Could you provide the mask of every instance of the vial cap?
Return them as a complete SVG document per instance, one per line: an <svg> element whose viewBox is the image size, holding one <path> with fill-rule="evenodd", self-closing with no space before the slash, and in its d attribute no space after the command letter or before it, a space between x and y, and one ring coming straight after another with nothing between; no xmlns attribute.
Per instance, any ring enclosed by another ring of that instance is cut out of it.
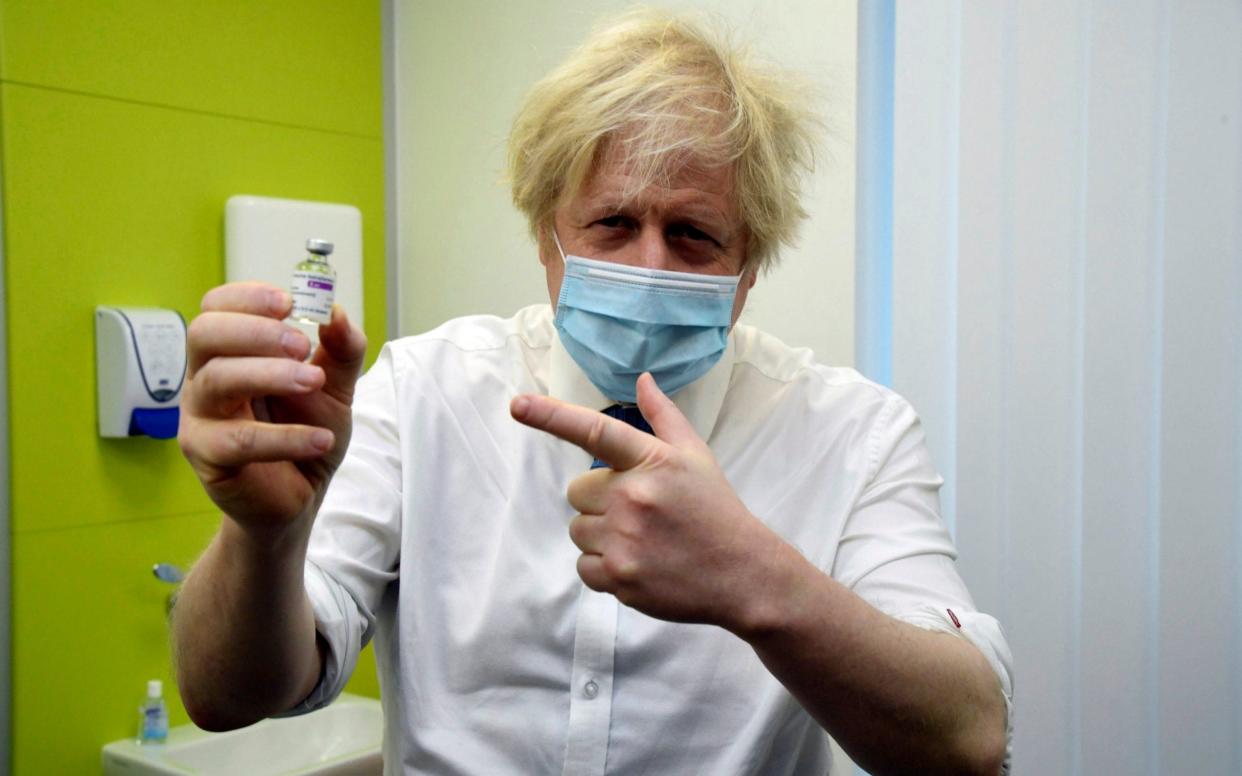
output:
<svg viewBox="0 0 1242 776"><path fill-rule="evenodd" d="M324 256L330 255L334 249L334 243L323 239L309 238L306 243L306 249L311 253Z"/></svg>
<svg viewBox="0 0 1242 776"><path fill-rule="evenodd" d="M147 689L147 698L156 699L162 697L162 681L157 679L148 680Z"/></svg>

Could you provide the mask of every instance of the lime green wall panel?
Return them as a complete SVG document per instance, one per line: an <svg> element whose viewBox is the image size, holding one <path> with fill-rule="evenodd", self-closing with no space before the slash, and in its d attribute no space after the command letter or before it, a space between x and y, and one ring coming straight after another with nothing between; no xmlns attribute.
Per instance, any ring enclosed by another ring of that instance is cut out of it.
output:
<svg viewBox="0 0 1242 776"><path fill-rule="evenodd" d="M354 672L343 691L378 699L381 696L376 667L374 651L369 643L360 654L359 660Z"/></svg>
<svg viewBox="0 0 1242 776"><path fill-rule="evenodd" d="M0 30L0 77L4 80L260 120L360 134L378 138L381 134L381 72L380 3L375 0L113 0L4 0Z"/></svg>
<svg viewBox="0 0 1242 776"><path fill-rule="evenodd" d="M151 564L164 560L187 566L204 548L220 521L173 441L98 438L95 413L93 308L98 304L167 306L193 318L203 292L223 280L223 206L229 195L243 193L354 204L363 214L365 305L370 362L384 339L385 301L380 3L339 0L213 0L209 2L0 0L0 141L2 145L13 545L13 730L13 774L97 773L101 744L131 734L146 678L172 678L164 610L167 589L150 576ZM374 662L368 650L350 686L351 691L378 696ZM170 681L168 692L174 723L187 721Z"/></svg>
<svg viewBox="0 0 1242 776"><path fill-rule="evenodd" d="M101 745L136 733L136 710L149 678L163 679L174 725L188 720L175 694L164 606L172 586L158 581L150 571L155 562L171 562L186 569L206 544L220 520L214 512L197 515L126 522L86 528L20 534L14 537L13 635L14 773L18 776L98 773Z"/></svg>
<svg viewBox="0 0 1242 776"><path fill-rule="evenodd" d="M136 734L136 709L145 691L146 679L163 679L172 725L189 723L176 691L164 608L172 587L156 579L150 571L155 562L170 562L187 569L204 548L220 523L218 513L209 513L22 534L15 537L13 559L20 572L14 580L13 662L15 773L19 776L98 773L101 745ZM372 651L365 651L349 691L378 697Z"/></svg>
<svg viewBox="0 0 1242 776"><path fill-rule="evenodd" d="M201 511L211 507L173 441L141 439L104 440L96 432L93 313L96 304L166 306L192 319L203 293L223 280L222 215L225 201L231 194L244 193L349 203L363 211L367 326L373 356L383 339L383 150L379 140L258 123L6 84L3 88L4 123L6 260L8 299L13 521L16 532Z"/></svg>

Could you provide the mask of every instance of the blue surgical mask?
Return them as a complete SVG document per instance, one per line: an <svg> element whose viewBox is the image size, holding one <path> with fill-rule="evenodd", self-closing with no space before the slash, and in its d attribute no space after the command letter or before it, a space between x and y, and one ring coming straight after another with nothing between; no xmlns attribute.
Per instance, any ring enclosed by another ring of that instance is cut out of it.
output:
<svg viewBox="0 0 1242 776"><path fill-rule="evenodd" d="M564 347L594 385L610 400L636 403L635 383L643 371L650 371L661 390L670 395L707 373L725 351L739 277L655 270L572 256L566 257L554 232L554 239L565 265L554 321Z"/></svg>

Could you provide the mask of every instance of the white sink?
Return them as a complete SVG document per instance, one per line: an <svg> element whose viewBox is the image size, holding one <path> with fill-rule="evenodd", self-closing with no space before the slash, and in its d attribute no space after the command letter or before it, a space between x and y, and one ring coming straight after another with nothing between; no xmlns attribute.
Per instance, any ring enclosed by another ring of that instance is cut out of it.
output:
<svg viewBox="0 0 1242 776"><path fill-rule="evenodd" d="M170 730L167 743L158 746L142 745L133 740L116 741L105 745L102 752L104 776L155 776L196 774L202 776L359 776L365 774L382 775L381 743L383 723L379 701L343 693L333 704L326 708L298 717L265 720L243 729L222 733L209 733L192 725L178 726Z"/></svg>

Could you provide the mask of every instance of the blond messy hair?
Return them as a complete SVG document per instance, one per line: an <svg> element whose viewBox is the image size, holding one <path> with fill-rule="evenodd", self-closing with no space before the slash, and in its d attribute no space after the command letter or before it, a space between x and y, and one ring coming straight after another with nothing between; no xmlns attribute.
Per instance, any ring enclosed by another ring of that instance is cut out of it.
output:
<svg viewBox="0 0 1242 776"><path fill-rule="evenodd" d="M684 163L732 165L736 205L748 231L746 267L764 269L774 264L780 246L793 244L800 221L807 215L800 203L801 177L812 169L819 122L807 105L809 91L804 81L792 73L756 63L749 54L687 17L652 9L637 9L593 34L564 62L534 86L517 113L509 139L508 158L514 205L527 217L532 234L538 241L558 205L575 196L604 153L620 153L634 188L624 196L667 181L672 169Z"/></svg>

